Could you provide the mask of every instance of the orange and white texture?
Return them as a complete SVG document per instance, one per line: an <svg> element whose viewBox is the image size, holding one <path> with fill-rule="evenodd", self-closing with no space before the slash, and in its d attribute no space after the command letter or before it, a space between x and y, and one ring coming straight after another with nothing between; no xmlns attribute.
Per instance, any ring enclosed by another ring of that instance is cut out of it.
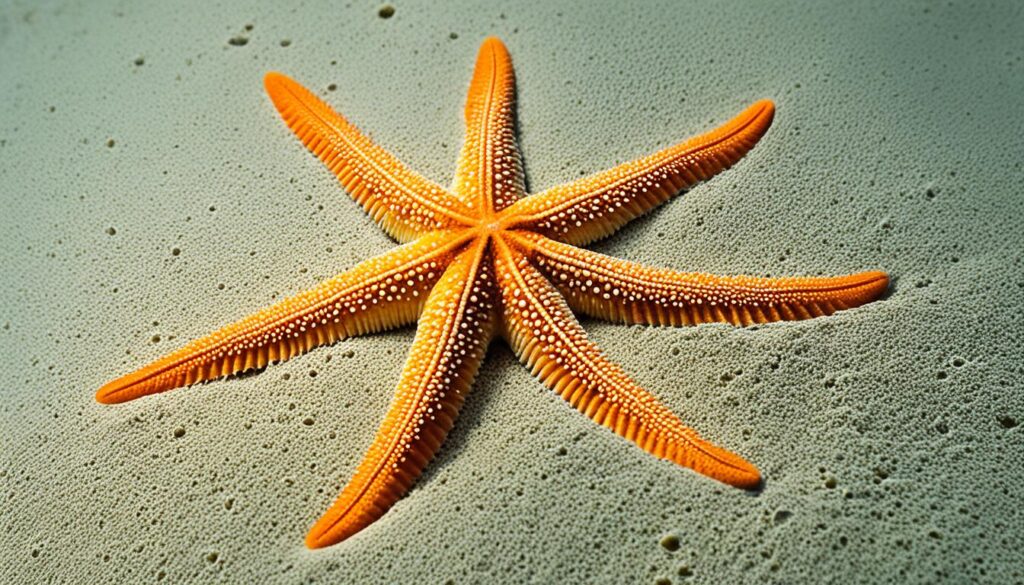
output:
<svg viewBox="0 0 1024 585"><path fill-rule="evenodd" d="M346 337L417 323L417 332L391 406L369 451L338 499L309 532L306 542L312 549L338 543L370 525L406 493L430 461L452 427L493 337L503 337L535 375L581 412L650 453L741 489L754 489L762 482L758 469L738 455L705 440L600 351L581 328L573 312L619 322L677 326L716 322L744 325L823 316L875 300L888 288L888 276L878 271L835 277L766 278L714 275L648 267L587 251L578 247L611 234L630 221L738 162L768 130L774 115L773 103L760 100L715 130L603 172L533 195L527 195L514 128L515 80L509 53L499 39L489 38L480 49L465 108L466 135L453 183L447 190L410 170L298 83L279 73L266 74L266 90L285 122L388 234L405 244L391 252L366 261L304 293L278 303L193 342L147 366L102 386L95 397L102 403L117 403L267 365Z"/></svg>

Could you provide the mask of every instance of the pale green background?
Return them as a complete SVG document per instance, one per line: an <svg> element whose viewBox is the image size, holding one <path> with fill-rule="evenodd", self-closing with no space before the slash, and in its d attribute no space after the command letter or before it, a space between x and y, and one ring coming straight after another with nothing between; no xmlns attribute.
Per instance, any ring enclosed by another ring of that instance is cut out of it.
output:
<svg viewBox="0 0 1024 585"><path fill-rule="evenodd" d="M1019 2L406 2L384 21L375 2L5 2L0 9L0 464L0 582L452 583L1024 582L1024 426L1024 262L1024 16ZM191 339L393 246L284 127L261 88L262 73L280 69L314 89L373 137L430 178L448 183L460 142L462 102L479 41L491 33L506 40L518 72L520 135L530 187L535 191L649 152L719 124L758 98L772 98L779 107L773 129L739 165L593 248L654 265L725 273L834 274L881 268L896 277L889 299L829 318L744 329L716 326L680 329L583 323L606 352L702 434L756 462L767 478L763 493L747 494L648 455L572 410L495 343L455 430L418 485L382 519L340 546L309 552L301 539L351 475L383 415L414 332L410 329L341 342L259 373L109 407L93 402L94 389ZM681 541L674 553L659 544L669 534Z"/></svg>

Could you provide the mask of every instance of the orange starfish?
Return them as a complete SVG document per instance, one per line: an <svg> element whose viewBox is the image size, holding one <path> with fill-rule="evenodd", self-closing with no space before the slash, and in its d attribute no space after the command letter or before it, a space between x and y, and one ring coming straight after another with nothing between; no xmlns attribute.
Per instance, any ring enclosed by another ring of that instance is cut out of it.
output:
<svg viewBox="0 0 1024 585"><path fill-rule="evenodd" d="M762 137L773 119L773 103L761 100L718 129L656 153L536 195L526 196L519 152L514 133L514 75L508 51L498 39L489 38L480 49L465 108L467 131L454 182L449 191L409 170L298 83L279 73L266 74L265 87L287 125L338 177L343 186L392 237L407 244L193 342L139 370L102 386L95 397L102 403L116 403L267 365L342 338L418 322L418 329L393 402L368 453L334 504L309 532L305 543L313 549L342 541L376 520L407 492L438 449L453 424L493 336L501 335L540 379L586 415L650 453L739 488L755 489L761 482L759 470L739 456L703 440L654 397L639 387L589 340L571 310L613 321L666 325L724 322L740 325L817 317L875 300L889 285L886 273L868 272L833 278L787 278L727 277L646 267L574 247L608 235L672 197L734 164Z"/></svg>

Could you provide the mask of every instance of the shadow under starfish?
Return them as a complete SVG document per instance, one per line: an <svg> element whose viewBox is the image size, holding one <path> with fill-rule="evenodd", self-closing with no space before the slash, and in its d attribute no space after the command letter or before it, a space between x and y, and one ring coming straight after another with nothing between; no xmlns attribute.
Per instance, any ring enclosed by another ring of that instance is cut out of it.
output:
<svg viewBox="0 0 1024 585"><path fill-rule="evenodd" d="M313 549L342 541L376 520L410 489L450 430L493 337L500 334L533 373L583 413L652 454L742 489L756 489L762 480L757 469L741 457L704 440L650 394L639 387L588 339L572 311L617 322L680 326L714 322L742 325L823 316L877 299L889 286L886 273L868 272L833 278L766 278L712 275L653 268L605 256L577 247L611 234L624 224L737 162L767 131L775 112L771 101L759 101L717 130L592 176L527 197L515 134L513 70L508 52L499 40L489 37L481 47L465 107L466 135L452 188L445 189L412 172L298 83L279 73L266 74L265 87L285 122L388 234L406 244L198 340L138 370L102 386L95 397L102 403L115 403L261 367L342 338L418 322L418 328L392 404L368 453L334 504L309 532L305 543Z"/></svg>

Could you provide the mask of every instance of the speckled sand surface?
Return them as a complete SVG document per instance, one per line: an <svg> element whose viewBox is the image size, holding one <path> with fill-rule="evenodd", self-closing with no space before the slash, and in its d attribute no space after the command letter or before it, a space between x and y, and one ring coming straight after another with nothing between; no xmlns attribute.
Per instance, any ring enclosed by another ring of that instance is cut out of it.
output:
<svg viewBox="0 0 1024 585"><path fill-rule="evenodd" d="M382 20L374 2L233 3L7 2L0 9L0 380L0 583L282 582L424 583L1021 582L1024 578L1024 202L1024 21L1020 4L947 2L662 4L396 2L394 16ZM828 318L758 327L644 328L584 322L601 347L702 434L756 462L767 478L763 493L747 494L652 457L581 416L532 378L502 343L495 343L453 433L418 485L382 519L347 542L318 552L305 549L302 537L351 475L383 416L413 334L412 329L348 340L258 373L108 407L93 402L95 388L192 338L393 247L283 125L260 87L263 72L280 69L308 85L416 169L447 185L462 136L461 107L479 41L491 33L506 40L518 71L520 136L532 191L639 156L720 123L757 98L772 98L779 108L773 128L742 163L593 248L649 264L726 273L831 274L883 268L896 278L886 300Z"/></svg>

